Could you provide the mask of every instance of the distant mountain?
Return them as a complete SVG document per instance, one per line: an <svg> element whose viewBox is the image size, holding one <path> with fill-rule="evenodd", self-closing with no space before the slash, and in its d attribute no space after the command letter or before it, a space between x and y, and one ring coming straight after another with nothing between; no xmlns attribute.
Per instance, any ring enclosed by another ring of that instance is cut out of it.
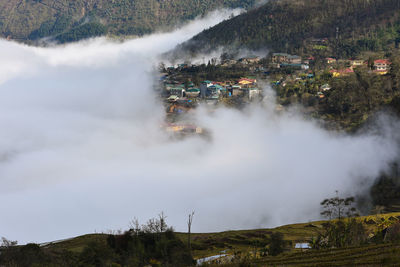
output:
<svg viewBox="0 0 400 267"><path fill-rule="evenodd" d="M234 7L250 8L256 0L114 0L110 1L104 0L76 0L72 1L64 0L0 0L0 35L4 37L24 41L37 39L50 36L54 36L61 42L73 41L87 37L101 35L107 33L115 35L142 35L160 29L165 29L204 14L211 10L222 7Z"/></svg>
<svg viewBox="0 0 400 267"><path fill-rule="evenodd" d="M325 38L333 42L337 41L343 48L351 54L351 49L359 49L365 47L372 50L384 47L386 45L400 42L400 22L399 18L400 0L275 0L241 15L225 21L199 34L181 46L186 51L195 52L201 50L206 51L221 46L245 47L252 49L257 49L267 47L276 51L295 53L301 53L306 40Z"/></svg>

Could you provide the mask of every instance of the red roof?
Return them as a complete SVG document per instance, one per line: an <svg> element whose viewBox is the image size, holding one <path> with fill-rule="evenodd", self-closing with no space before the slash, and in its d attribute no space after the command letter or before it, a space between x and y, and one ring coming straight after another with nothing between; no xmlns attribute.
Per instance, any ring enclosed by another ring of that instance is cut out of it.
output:
<svg viewBox="0 0 400 267"><path fill-rule="evenodd" d="M375 64L383 64L390 65L391 63L389 60L385 59L377 59L379 60L375 60L374 63Z"/></svg>
<svg viewBox="0 0 400 267"><path fill-rule="evenodd" d="M345 69L344 72L347 73L352 73L355 71L353 69L349 68L347 69Z"/></svg>

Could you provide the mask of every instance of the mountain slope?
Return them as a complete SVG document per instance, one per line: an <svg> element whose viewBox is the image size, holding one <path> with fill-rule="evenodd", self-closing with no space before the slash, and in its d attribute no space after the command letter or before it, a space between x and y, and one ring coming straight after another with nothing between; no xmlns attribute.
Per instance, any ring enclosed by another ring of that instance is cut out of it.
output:
<svg viewBox="0 0 400 267"><path fill-rule="evenodd" d="M0 32L3 37L22 40L32 40L52 35L57 35L70 32L86 23L91 22L90 26L101 27L100 33L106 32L117 35L139 35L159 29L171 27L186 20L192 19L209 11L221 7L242 7L247 8L253 5L254 0L159 0L115 0L111 1L101 0L77 0L73 1L61 0L0 0ZM91 35L90 29L82 30L79 31Z"/></svg>
<svg viewBox="0 0 400 267"><path fill-rule="evenodd" d="M191 233L191 252L188 256L186 244L188 237L186 233L177 233L170 231L162 233L143 233L135 234L131 231L116 235L108 234L91 234L65 240L52 242L40 245L30 244L23 246L0 246L0 265L8 266L145 266L150 263L154 266L188 266L192 256L197 259L223 254L228 256L229 264L211 264L205 266L224 266L228 267L251 266L378 266L385 265L396 266L400 259L400 251L398 226L400 219L400 212L362 217L357 219L363 226L365 230L364 235L380 237L382 233L392 231L388 236L396 237L396 239L379 240L372 238L367 242L357 245L334 248L296 249L295 244L300 243L307 243L324 231L328 221L320 221L287 225L271 229L262 229L231 231L215 233ZM285 252L276 256L266 255L265 253L271 245L271 236L277 233L282 234ZM161 261L174 262L168 265L163 265ZM347 219L341 222L351 222Z"/></svg>
<svg viewBox="0 0 400 267"><path fill-rule="evenodd" d="M194 51L211 49L220 46L237 46L255 49L266 47L284 52L298 52L303 47L305 40L313 38L327 38L331 40L346 41L364 40L373 42L375 38L382 38L388 28L392 30L393 26L400 25L399 17L400 1L394 0L376 0L372 1L360 0L276 0L268 3L258 8L224 22L204 31L182 46L185 50ZM397 37L400 42L400 33L394 32L390 41L394 42Z"/></svg>

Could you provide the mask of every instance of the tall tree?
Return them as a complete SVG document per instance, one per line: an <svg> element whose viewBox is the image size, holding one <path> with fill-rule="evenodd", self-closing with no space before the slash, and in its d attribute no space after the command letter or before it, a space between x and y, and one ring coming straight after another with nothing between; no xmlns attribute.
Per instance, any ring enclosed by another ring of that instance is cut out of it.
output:
<svg viewBox="0 0 400 267"><path fill-rule="evenodd" d="M357 209L353 206L355 201L354 197L342 198L339 197L339 193L340 192L336 191L336 196L332 198L326 199L325 199L319 204L322 206L322 210L321 215L330 219L334 219L336 218L340 220L344 217L347 217L358 216Z"/></svg>
<svg viewBox="0 0 400 267"><path fill-rule="evenodd" d="M188 247L191 252L191 230L194 214L195 213L193 210L191 214L189 214L188 219L187 226L188 224Z"/></svg>

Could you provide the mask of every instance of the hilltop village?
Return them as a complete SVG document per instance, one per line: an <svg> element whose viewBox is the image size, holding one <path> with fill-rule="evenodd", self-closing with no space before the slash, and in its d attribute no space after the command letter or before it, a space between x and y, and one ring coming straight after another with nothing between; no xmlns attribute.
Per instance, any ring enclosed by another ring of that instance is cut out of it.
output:
<svg viewBox="0 0 400 267"><path fill-rule="evenodd" d="M207 65L203 64L200 65L185 63L167 67L161 64L160 69L161 74L160 79L160 96L165 107L166 113L166 131L182 135L191 134L204 134L205 131L188 120L188 115L199 105L204 103L211 111L221 105L227 105L239 108L253 101L261 101L263 96L261 87L258 81L260 74L265 69L259 64L260 59L257 57L239 59L238 61L232 60L221 62L216 59L212 59ZM226 73L221 76L213 76L215 68L232 68L236 68L234 75ZM211 81L206 78L213 78Z"/></svg>
<svg viewBox="0 0 400 267"><path fill-rule="evenodd" d="M163 101L167 115L167 130L173 132L192 132L201 133L202 129L181 119L200 104L206 104L210 109L222 105L240 109L252 102L260 102L263 98L263 89L270 85L276 93L276 110L282 110L290 104L296 104L301 107L303 112L313 117L320 118L333 128L350 128L358 125L368 117L368 111L374 111L371 105L376 99L370 99L369 92L363 92L363 98L351 96L362 82L382 82L390 77L391 61L387 58L376 55L371 56L367 59L338 59L330 57L301 56L284 53L270 53L264 57L252 55L238 59L224 52L220 58L213 58L206 64L193 64L186 62L171 66L160 65L160 96ZM327 42L324 38L314 41L320 46ZM391 96L382 92L378 99L384 99ZM351 103L345 103L350 98ZM348 97L342 96L344 92ZM351 90L346 88L352 86Z"/></svg>

